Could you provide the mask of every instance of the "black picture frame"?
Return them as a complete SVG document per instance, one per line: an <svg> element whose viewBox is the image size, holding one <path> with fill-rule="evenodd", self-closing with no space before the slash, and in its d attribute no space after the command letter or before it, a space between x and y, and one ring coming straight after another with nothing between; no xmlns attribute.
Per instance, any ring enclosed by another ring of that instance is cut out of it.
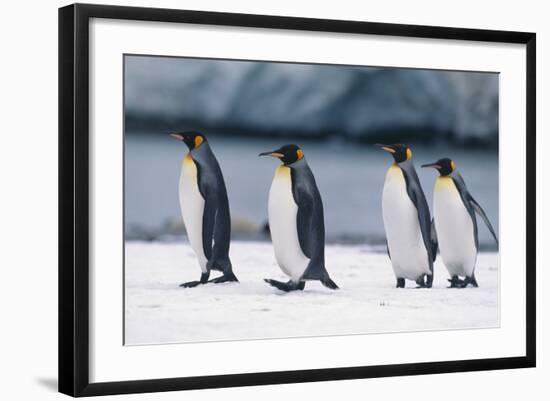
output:
<svg viewBox="0 0 550 401"><path fill-rule="evenodd" d="M412 375L534 367L536 363L536 251L535 149L536 93L536 33L440 27L258 15L117 6L74 4L59 9L59 343L59 391L72 396L86 396L244 386ZM89 382L89 221L89 99L89 22L91 18L152 21L278 29L460 40L525 44L526 48L526 147L527 154L526 209L526 351L524 356L515 357L388 365L222 375L95 383Z"/></svg>

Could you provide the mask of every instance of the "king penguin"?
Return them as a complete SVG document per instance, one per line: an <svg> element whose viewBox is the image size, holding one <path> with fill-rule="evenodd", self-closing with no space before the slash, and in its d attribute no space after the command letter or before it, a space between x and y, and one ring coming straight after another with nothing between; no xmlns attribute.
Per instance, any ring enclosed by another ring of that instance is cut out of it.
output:
<svg viewBox="0 0 550 401"><path fill-rule="evenodd" d="M290 279L287 283L265 278L266 282L280 290L287 292L295 290L304 290L306 280L318 280L325 286L331 289L338 289L337 285L331 279L325 267L325 235L323 206L320 194L313 174L305 159L303 150L295 145L286 145L277 150L263 153L258 156L270 156L280 159L282 163L276 170L269 193L268 209L269 225L277 262L281 269Z"/></svg>
<svg viewBox="0 0 550 401"><path fill-rule="evenodd" d="M427 202L412 160L412 150L405 145L397 144L395 145L379 145L384 151L388 152L393 156L394 162L387 172L384 185L382 200L383 218L387 243L387 249L397 281L396 288L405 288L405 279L414 280L419 287L431 288L433 281L433 263L436 257L437 247L437 241Z"/></svg>
<svg viewBox="0 0 550 401"><path fill-rule="evenodd" d="M479 287L475 275L475 269L478 247L478 233L475 212L481 216L498 245L498 240L494 230L485 212L468 191L464 180L457 170L455 162L447 157L433 163L422 165L422 167L432 167L439 171L440 176L436 179L433 200L435 227L438 235L439 247L442 259L451 277L449 281L452 287L459 287L464 288L470 284L475 287Z"/></svg>
<svg viewBox="0 0 550 401"><path fill-rule="evenodd" d="M178 132L170 135L178 140L182 141L188 146L189 151L183 160L179 182L179 194L180 208L190 243L198 259L202 273L200 280L183 283L179 286L188 288L209 282L218 283L238 281L232 270L231 262L229 257L230 239L230 215L227 192L220 167L204 135L196 132ZM223 275L212 280L208 281L211 270L221 271Z"/></svg>

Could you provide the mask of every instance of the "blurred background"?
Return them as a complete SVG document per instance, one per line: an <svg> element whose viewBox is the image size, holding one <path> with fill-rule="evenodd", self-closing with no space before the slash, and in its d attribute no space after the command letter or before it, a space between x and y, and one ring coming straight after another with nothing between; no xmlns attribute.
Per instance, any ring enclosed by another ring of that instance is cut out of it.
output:
<svg viewBox="0 0 550 401"><path fill-rule="evenodd" d="M414 160L430 206L436 171L419 168L421 164L445 157L454 159L472 194L485 209L494 226L498 231L498 73L486 73L390 68L239 61L141 56L125 56L125 234L127 240L169 241L182 239L185 234L178 205L178 182L181 160L187 152L186 146L167 135L172 131L198 130L206 135L223 171L228 191L232 217L233 239L269 240L266 228L268 192L277 161L258 157L258 153L275 149L286 143L295 143L302 147L315 176L324 202L327 243L366 243L385 250L381 203L384 176L392 161L391 156L371 145L375 143L405 143L412 147ZM487 249L495 248L487 229L480 224L480 246Z"/></svg>

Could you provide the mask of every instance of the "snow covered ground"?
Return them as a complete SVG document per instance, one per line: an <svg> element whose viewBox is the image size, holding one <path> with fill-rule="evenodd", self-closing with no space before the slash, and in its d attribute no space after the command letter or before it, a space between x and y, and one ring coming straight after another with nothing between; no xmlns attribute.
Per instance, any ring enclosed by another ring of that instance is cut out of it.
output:
<svg viewBox="0 0 550 401"><path fill-rule="evenodd" d="M126 242L125 255L125 333L127 345L184 342L193 342L391 332L495 327L499 325L498 282L498 253L479 253L476 274L480 288L446 289L448 274L438 257L435 268L434 289L416 289L413 282L407 281L407 289L395 289L395 279L386 253L377 253L367 246L329 245L326 249L327 269L341 289L333 292L317 282L307 282L305 291L283 293L265 283L264 278L287 280L276 264L271 242L235 242L231 243L231 259L240 283L209 284L190 289L179 288L179 283L199 279L200 271L192 249L185 243ZM219 272L213 272L210 278L218 276Z"/></svg>

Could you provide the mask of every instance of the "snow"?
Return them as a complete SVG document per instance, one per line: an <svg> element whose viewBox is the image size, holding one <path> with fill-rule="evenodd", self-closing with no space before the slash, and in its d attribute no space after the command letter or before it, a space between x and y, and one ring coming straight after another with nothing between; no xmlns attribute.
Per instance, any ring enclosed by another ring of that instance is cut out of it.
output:
<svg viewBox="0 0 550 401"><path fill-rule="evenodd" d="M498 286L498 253L479 253L475 272L480 288L448 289L448 274L439 256L435 266L434 288L430 289L416 289L413 282L407 280L407 289L396 289L394 276L388 256L368 246L346 245L326 245L327 268L332 278L341 288L336 291L329 290L317 282L308 282L304 291L283 293L265 283L264 277L288 281L276 264L271 242L236 241L231 244L231 260L240 283L209 284L193 288L180 288L179 283L199 279L200 269L196 258L188 243L125 242L125 344L129 345L297 337L432 330L442 330L499 327ZM219 272L213 272L210 278L218 276Z"/></svg>

